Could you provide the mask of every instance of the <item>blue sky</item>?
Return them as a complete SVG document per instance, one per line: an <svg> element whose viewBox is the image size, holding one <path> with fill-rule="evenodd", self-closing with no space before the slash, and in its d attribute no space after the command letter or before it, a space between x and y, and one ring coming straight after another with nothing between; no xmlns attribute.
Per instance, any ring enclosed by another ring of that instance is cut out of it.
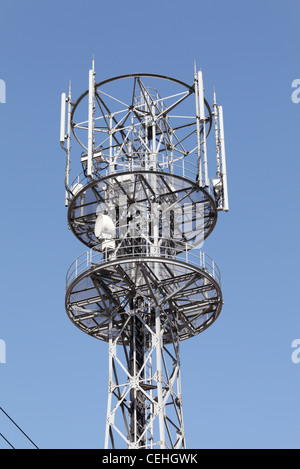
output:
<svg viewBox="0 0 300 469"><path fill-rule="evenodd" d="M300 366L291 362L292 341L300 337L299 301L299 198L300 106L291 102L292 80L300 78L299 25L300 5L298 1L255 0L251 2L227 1L177 0L110 2L89 0L85 3L69 0L45 2L11 0L0 5L0 78L6 82L6 104L0 104L1 211L1 287L0 338L6 342L7 362L0 365L0 404L41 448L103 448L107 382L107 345L85 335L71 324L64 310L64 285L67 268L84 249L67 228L64 201L64 155L59 146L60 95L72 78L74 96L79 96L87 87L91 57L95 54L97 81L117 75L138 72L165 74L192 84L194 59L204 72L205 88L211 103L214 85L224 110L230 205L230 213L220 215L217 226L204 248L216 261L221 271L225 304L221 315L215 324L203 334L182 344L182 386L187 444L189 448L299 448L300 422L299 396ZM0 414L0 431L19 449L28 445ZM0 440L0 449L8 446Z"/></svg>

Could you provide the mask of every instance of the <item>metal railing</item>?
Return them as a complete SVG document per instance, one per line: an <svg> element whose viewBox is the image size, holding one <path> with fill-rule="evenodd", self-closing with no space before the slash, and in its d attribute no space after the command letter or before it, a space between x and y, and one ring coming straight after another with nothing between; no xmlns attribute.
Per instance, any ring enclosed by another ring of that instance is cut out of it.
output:
<svg viewBox="0 0 300 469"><path fill-rule="evenodd" d="M190 243L176 242L175 240L159 239L159 245L155 246L151 241L145 238L124 238L122 241L118 240L109 240L115 244L115 249L105 248L101 251L91 249L84 252L72 263L67 272L66 279L66 287L80 275L88 270L92 267L105 263L126 258L130 260L140 258L155 258L163 260L168 259L175 261L177 260L197 267L208 273L220 286L221 284L221 278L219 269L215 262L207 253L195 248Z"/></svg>
<svg viewBox="0 0 300 469"><path fill-rule="evenodd" d="M149 171L149 174L153 170L172 176L178 176L191 181L195 183L197 181L198 173L197 165L184 158L175 160L169 156L164 154L158 153L157 156L157 161L154 169L150 164L141 165L141 161L132 159L130 161L120 157L115 160L113 164L113 169L109 168L109 164L107 160L107 167L97 172L96 170L94 177L97 179L111 175L125 173L123 172L145 171ZM85 175L83 170L72 182L69 189L72 193L72 188L77 187L79 183L83 188L91 182L91 178ZM212 181L209 179L209 186L205 188L208 193L213 196L214 192ZM202 181L205 181L205 175L202 170Z"/></svg>

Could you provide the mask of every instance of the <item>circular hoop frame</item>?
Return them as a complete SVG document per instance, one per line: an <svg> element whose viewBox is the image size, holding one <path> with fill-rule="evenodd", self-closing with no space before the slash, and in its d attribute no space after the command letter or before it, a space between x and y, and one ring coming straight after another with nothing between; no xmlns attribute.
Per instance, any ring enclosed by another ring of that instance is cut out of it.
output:
<svg viewBox="0 0 300 469"><path fill-rule="evenodd" d="M176 210L183 211L186 205L188 211L193 211L193 222L188 221L187 216L188 233L178 230L178 235L169 233L165 236L181 242L193 243L195 247L203 243L215 227L217 220L217 212L215 200L208 189L202 188L194 182L181 176L157 171L134 171L108 175L96 180L89 181L75 196L69 206L68 213L68 224L75 236L88 247L96 249L99 242L94 233L94 227L100 206L103 214L108 207L104 200L104 195L112 187L116 198L118 193L122 198L127 192L128 204L139 206L142 198L145 209L149 209L151 202L151 196L157 202L163 203L168 200L168 204ZM157 195L148 182L151 177L159 182L159 190ZM133 194L133 187L138 195ZM176 203L176 193L179 201Z"/></svg>
<svg viewBox="0 0 300 469"><path fill-rule="evenodd" d="M158 74L144 73L137 73L135 74L127 74L114 77L102 81L95 84L95 89L96 93L103 87L114 82L127 79L131 79L135 80L143 78L149 78L169 81L177 84L188 90L189 93L188 96L195 93L195 89L194 84L190 85L180 80L167 76ZM78 110L81 103L84 99L89 94L89 90L86 90L77 100L73 106L71 114L71 126L73 134L79 144L87 151L87 146L82 143L75 130L76 126L75 120L74 122L76 111ZM207 138L211 130L212 124L212 112L210 107L206 99L204 99L205 105L208 115L207 119L208 121L208 129L206 135ZM128 105L128 109L129 111L132 105ZM107 108L106 110L108 113L109 111Z"/></svg>
<svg viewBox="0 0 300 469"><path fill-rule="evenodd" d="M66 295L66 310L71 321L81 330L98 339L107 341L110 333L114 336L118 335L121 329L126 327L126 320L137 312L131 303L133 298L138 298L140 302L137 310L149 328L154 328L154 309L159 307L162 323L170 320L170 316L174 316L178 330L180 340L184 340L199 334L208 328L218 317L222 308L222 294L220 284L207 269L203 269L176 259L167 259L151 257L143 258L132 258L128 257L98 264L87 270L71 281L67 288ZM171 342L172 329L165 333L164 339L166 343ZM113 330L108 330L108 321L111 315L114 319L113 324ZM140 279L139 285L134 284L133 280L138 275ZM123 338L123 343L127 345L127 338L126 333Z"/></svg>

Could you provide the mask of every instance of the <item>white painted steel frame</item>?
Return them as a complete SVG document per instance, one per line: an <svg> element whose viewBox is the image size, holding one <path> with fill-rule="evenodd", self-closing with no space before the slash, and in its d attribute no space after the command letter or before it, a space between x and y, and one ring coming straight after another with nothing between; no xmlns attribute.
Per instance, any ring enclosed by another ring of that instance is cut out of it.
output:
<svg viewBox="0 0 300 469"><path fill-rule="evenodd" d="M135 74L118 77L96 84L94 66L89 72L89 88L75 103L71 103L71 86L68 97L63 93L61 107L60 143L67 155L65 183L66 187L66 206L77 195L69 183L71 130L79 143L88 152L80 159L85 168L85 176L100 183L107 175L113 175L118 167L118 160L126 160L130 166L127 170L131 171L143 169L152 173L151 187L155 198L157 194L157 173L160 166L160 151L167 157L169 170L171 174L178 160L182 161L192 154L197 154L197 177L199 186L208 192L210 185L208 170L207 139L212 123L212 114L204 96L203 75L195 70L193 87L173 78L151 74ZM159 278L159 262L166 263L165 259L161 259L159 216L158 212L151 220L153 227L152 239L144 232L144 238L152 246L142 261L147 263L147 259L156 258L152 279L146 282L155 304L154 313L135 306L125 309L122 323L116 333L115 308L105 302L112 301L113 294L105 300L99 291L107 311L112 311L108 317L109 367L109 376L105 448L115 448L117 439L121 439L129 449L138 448L185 448L180 373L178 315L181 307L170 309L167 315L162 306L163 301L152 291L151 282ZM214 95L215 134L216 140L217 175L222 185L222 202L218 209L229 210L224 133L223 112L222 106L218 106ZM215 319L220 312L222 299L221 290L214 280L216 267L213 261L211 279L203 267L203 283L200 289L203 295L202 308L216 301ZM130 76L133 80L132 101L130 105L100 89L104 85ZM161 98L158 94L143 84L142 77L150 77L172 81L185 87L185 91ZM172 116L170 112L195 93L195 116ZM75 122L75 112L85 95L88 99L88 121ZM111 111L105 103L104 96L121 105L122 109ZM178 286L170 296L179 294L183 288L190 287L196 277L192 277L182 286ZM190 119L191 121L177 127L171 126L168 119ZM209 280L216 286L217 297L211 299L208 294ZM83 143L77 135L77 130L87 130L87 144ZM194 135L197 143L187 150L184 142ZM66 102L68 102L68 128L65 136ZM75 190L83 192L79 197L86 197L85 191L77 185ZM142 366L138 362L137 354L144 354ZM137 290L142 279L137 277L134 284ZM179 137L177 131L187 129L185 135ZM132 327L132 337L128 340L128 327ZM154 328L146 322L154 317ZM95 140L97 134L103 139L97 144ZM168 329L168 344L163 338ZM89 262L92 270L92 255L90 251ZM207 327L215 320L213 316L207 323ZM188 250L186 246L186 264L188 265ZM137 159L140 159L140 168L136 168ZM96 116L96 104L101 114ZM106 252L103 258L108 259L110 254ZM112 188L108 197L114 196ZM196 307L191 300L191 310ZM176 253L173 260L175 266L177 257ZM159 290L159 279L155 289ZM127 339L122 338L126 331ZM146 280L145 274L139 274ZM85 315L85 321L90 317Z"/></svg>
<svg viewBox="0 0 300 469"><path fill-rule="evenodd" d="M116 449L116 439L121 439L128 449L176 449L185 448L185 439L182 408L179 344L178 336L174 331L172 344L164 345L162 339L167 322L162 325L160 319L161 311L157 306L156 319L156 332L148 327L141 313L134 311L128 314L127 320L117 336L113 338L111 332L109 338L109 376L107 414L104 449ZM141 322L147 330L147 335L151 337L145 351L143 367L137 372L130 374L125 354L121 353L122 347L116 343L121 340L122 333L134 315ZM131 438L130 429L130 414L128 404L129 394L132 389L142 393L145 399L146 421L142 434L138 437ZM112 317L109 323L109 330L112 331ZM176 320L171 326L176 331ZM144 378L140 377L142 370L145 374ZM123 379L118 378L120 373Z"/></svg>

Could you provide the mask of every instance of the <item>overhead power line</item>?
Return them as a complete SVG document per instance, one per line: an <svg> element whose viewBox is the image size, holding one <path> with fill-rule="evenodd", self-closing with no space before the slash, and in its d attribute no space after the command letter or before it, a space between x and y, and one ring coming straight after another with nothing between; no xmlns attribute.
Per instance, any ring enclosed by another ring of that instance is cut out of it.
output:
<svg viewBox="0 0 300 469"><path fill-rule="evenodd" d="M37 446L29 437L17 424L4 410L1 406L0 409L5 415L18 429L32 444L36 449L40 449ZM2 434L0 435L10 444Z"/></svg>
<svg viewBox="0 0 300 469"><path fill-rule="evenodd" d="M13 445L5 438L3 434L0 433L0 435L8 444L12 449L15 449Z"/></svg>

